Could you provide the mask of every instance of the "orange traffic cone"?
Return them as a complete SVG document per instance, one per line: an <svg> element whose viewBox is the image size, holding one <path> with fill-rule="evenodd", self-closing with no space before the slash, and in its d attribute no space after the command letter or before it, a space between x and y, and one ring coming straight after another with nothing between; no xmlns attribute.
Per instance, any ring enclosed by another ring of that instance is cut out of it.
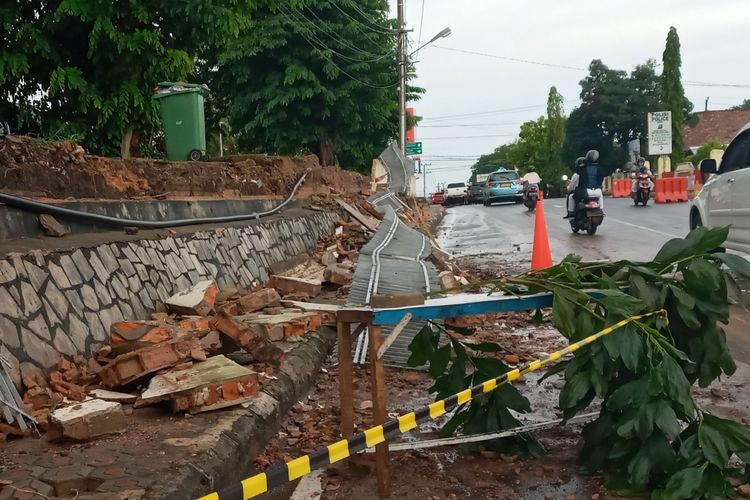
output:
<svg viewBox="0 0 750 500"><path fill-rule="evenodd" d="M543 207L543 192L540 191L539 198L536 209L531 267L532 271L545 269L553 266L553 264Z"/></svg>

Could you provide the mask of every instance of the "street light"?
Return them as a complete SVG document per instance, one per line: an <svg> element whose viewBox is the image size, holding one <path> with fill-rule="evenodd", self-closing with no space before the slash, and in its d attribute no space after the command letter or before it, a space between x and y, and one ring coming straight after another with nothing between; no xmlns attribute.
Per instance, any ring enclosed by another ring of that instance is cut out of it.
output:
<svg viewBox="0 0 750 500"><path fill-rule="evenodd" d="M446 27L427 42L409 54L406 53L406 37L407 33L404 22L404 9L403 0L398 0L397 8L399 31L399 115L400 127L399 146L404 156L406 156L406 69L408 57L412 55L424 47L434 42L451 34L451 29Z"/></svg>
<svg viewBox="0 0 750 500"><path fill-rule="evenodd" d="M446 27L438 33L431 39L410 53L409 57L413 55L420 50L430 44L442 38L448 37L452 32L450 28Z"/></svg>

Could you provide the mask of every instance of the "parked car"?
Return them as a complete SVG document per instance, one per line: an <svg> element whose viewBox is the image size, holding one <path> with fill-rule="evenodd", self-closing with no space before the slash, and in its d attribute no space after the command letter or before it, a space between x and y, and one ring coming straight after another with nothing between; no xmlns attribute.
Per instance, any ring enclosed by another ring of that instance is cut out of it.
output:
<svg viewBox="0 0 750 500"><path fill-rule="evenodd" d="M462 182L458 183L450 183L446 186L445 195L445 205L458 204L466 204L467 192L468 190L466 184Z"/></svg>
<svg viewBox="0 0 750 500"><path fill-rule="evenodd" d="M445 197L443 192L437 192L432 194L431 198L432 202L432 204L437 205L442 205L445 201Z"/></svg>
<svg viewBox="0 0 750 500"><path fill-rule="evenodd" d="M474 183L468 188L467 199L467 203L471 204L480 203L483 201L483 183Z"/></svg>
<svg viewBox="0 0 750 500"><path fill-rule="evenodd" d="M523 184L516 172L512 170L500 169L489 176L483 188L483 202L486 207L495 202L506 201L512 201L520 204L523 200Z"/></svg>
<svg viewBox="0 0 750 500"><path fill-rule="evenodd" d="M729 249L750 253L750 123L748 123L730 143L718 168L716 160L708 159L701 161L700 168L704 183L700 193L692 200L690 214L690 229L705 225L710 228L726 226L730 226L729 234L724 246Z"/></svg>

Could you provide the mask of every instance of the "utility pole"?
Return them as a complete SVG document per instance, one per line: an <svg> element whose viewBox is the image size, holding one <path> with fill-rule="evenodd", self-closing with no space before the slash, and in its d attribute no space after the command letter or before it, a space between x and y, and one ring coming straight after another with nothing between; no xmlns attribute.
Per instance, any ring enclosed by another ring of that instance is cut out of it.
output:
<svg viewBox="0 0 750 500"><path fill-rule="evenodd" d="M399 146L403 154L406 155L406 69L407 61L406 34L404 14L404 0L398 0L397 5L397 14L399 31L398 50L399 78Z"/></svg>
<svg viewBox="0 0 750 500"><path fill-rule="evenodd" d="M708 111L709 97L706 97L705 104L705 106L704 111Z"/></svg>

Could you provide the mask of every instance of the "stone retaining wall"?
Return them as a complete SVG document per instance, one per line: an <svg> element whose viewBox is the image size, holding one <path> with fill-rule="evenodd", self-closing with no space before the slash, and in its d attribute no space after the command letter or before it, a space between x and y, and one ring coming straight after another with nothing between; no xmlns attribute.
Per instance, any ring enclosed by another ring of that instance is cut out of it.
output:
<svg viewBox="0 0 750 500"><path fill-rule="evenodd" d="M257 282L267 282L267 267L315 248L320 237L331 233L339 216L329 213L316 213L296 217L270 220L243 227L218 228L181 236L104 244L93 247L46 253L37 250L24 254L10 254L0 258L0 351L14 366L13 378L18 384L20 371L34 366L44 369L54 366L62 356L72 356L79 353L89 354L99 345L108 341L110 324L125 319L146 319L156 306L173 294L207 278L215 278L219 286L236 285L248 287Z"/></svg>

